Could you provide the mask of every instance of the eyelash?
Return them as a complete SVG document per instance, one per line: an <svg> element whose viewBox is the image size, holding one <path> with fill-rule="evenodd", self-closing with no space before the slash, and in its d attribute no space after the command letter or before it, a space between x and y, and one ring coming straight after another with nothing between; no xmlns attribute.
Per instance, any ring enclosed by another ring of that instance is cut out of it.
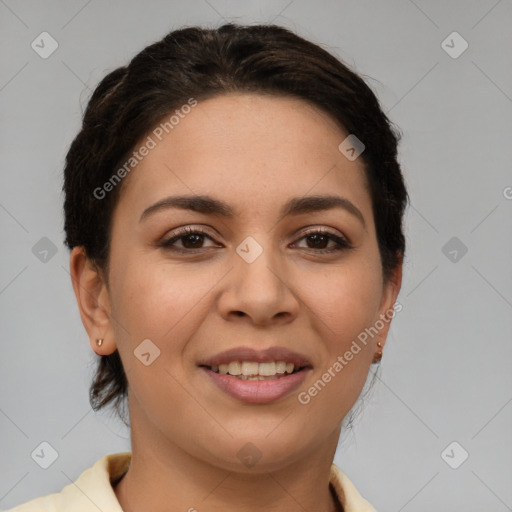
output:
<svg viewBox="0 0 512 512"><path fill-rule="evenodd" d="M170 251L192 254L205 248L187 249L183 249L172 246L174 243L182 238L192 235L202 235L213 240L211 236L206 232L198 228L187 227L178 232L168 240L164 240L156 245ZM348 241L324 229L313 229L303 234L299 240L315 235L325 236L339 245L326 249L302 248L316 253L325 254L351 249L352 247Z"/></svg>

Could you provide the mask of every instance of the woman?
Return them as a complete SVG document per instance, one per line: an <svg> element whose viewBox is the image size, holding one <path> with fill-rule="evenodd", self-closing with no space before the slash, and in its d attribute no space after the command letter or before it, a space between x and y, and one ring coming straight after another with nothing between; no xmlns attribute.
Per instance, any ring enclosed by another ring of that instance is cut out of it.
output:
<svg viewBox="0 0 512 512"><path fill-rule="evenodd" d="M398 137L366 83L323 49L276 25L243 27L231 24L215 29L188 28L176 31L140 52L129 65L111 72L97 87L86 109L82 128L67 154L64 185L66 243L71 250L70 269L81 318L100 363L90 393L94 409L114 404L121 415L127 398L133 452L106 456L60 492L18 506L13 511L200 511L240 510L375 511L333 461L342 424L363 389L371 365L380 361L399 292L405 244L401 221L408 197L396 157Z"/></svg>

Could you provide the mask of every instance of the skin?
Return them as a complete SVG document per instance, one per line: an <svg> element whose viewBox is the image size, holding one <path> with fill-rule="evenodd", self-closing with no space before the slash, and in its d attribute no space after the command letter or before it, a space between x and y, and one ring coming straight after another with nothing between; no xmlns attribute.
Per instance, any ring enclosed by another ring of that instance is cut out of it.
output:
<svg viewBox="0 0 512 512"><path fill-rule="evenodd" d="M327 483L343 420L359 396L380 341L384 346L390 322L305 406L297 400L298 392L307 390L347 350L360 333L393 307L401 285L401 263L389 281L384 282L371 204L361 157L350 162L337 148L347 135L329 115L298 99L250 94L232 94L201 101L142 161L124 181L122 193L114 213L108 281L86 258L83 248L73 249L70 264L74 287L83 322L97 354L109 354L118 349L128 377L132 443L132 465L115 490L124 511L220 511L237 509L247 511L338 510ZM269 404L247 404L230 397L213 385L197 364L200 358L243 345L262 350L278 344L307 356L313 365L304 384L290 395ZM237 212L233 220L180 209L162 209L140 220L143 210L169 195L210 195L229 204ZM281 218L278 211L289 198L326 194L343 196L361 211L366 226L353 214L340 208ZM191 256L157 246L185 225L204 229L211 238L177 240L175 247L201 247ZM303 236L306 229L321 228L348 239L352 248L321 255L317 249L337 246L329 238L319 247ZM149 366L142 365L132 352L147 337L160 348L160 356ZM237 254L236 247L249 235L263 247L263 253L250 265ZM251 469L242 464L236 453L249 441L255 445L262 457ZM94 343L99 337L105 340L100 348Z"/></svg>

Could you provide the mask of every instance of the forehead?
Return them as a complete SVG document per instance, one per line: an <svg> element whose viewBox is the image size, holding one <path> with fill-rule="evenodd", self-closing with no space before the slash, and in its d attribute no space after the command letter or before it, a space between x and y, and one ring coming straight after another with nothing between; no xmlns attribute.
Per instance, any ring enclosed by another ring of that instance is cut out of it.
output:
<svg viewBox="0 0 512 512"><path fill-rule="evenodd" d="M368 202L369 198L366 186L366 176L362 158L350 162L337 148L348 134L331 116L311 104L296 98L254 94L230 94L199 101L194 108L184 110L179 117L175 115L172 129L168 123L166 131L158 126L144 138L141 144L150 136L153 147L141 160L123 183L123 196L128 196L131 205L140 209L149 202L159 200L166 194L207 194L231 199L236 214L241 213L244 207L263 208L279 197L339 192L361 202Z"/></svg>

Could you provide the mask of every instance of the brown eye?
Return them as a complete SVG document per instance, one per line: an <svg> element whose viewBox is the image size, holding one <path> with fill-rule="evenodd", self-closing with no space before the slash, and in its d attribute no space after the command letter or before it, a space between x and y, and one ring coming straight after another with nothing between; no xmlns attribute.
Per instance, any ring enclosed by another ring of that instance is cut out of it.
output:
<svg viewBox="0 0 512 512"><path fill-rule="evenodd" d="M170 238L157 244L164 249L184 253L198 251L209 248L203 246L205 239L214 240L206 232L199 229L195 229L188 227L180 231ZM306 240L307 247L297 247L303 249L309 250L316 253L329 253L349 249L352 247L347 240L326 230L316 230L305 233L299 240ZM176 244L181 242L181 248ZM329 247L331 241L334 245Z"/></svg>
<svg viewBox="0 0 512 512"><path fill-rule="evenodd" d="M329 242L329 237L319 234L312 234L314 235L309 235L305 237L307 240L312 242L313 247L308 248L324 249Z"/></svg>
<svg viewBox="0 0 512 512"><path fill-rule="evenodd" d="M204 241L204 235L198 234L189 234L191 235L187 235L180 237L182 244L186 248L193 249L197 248L201 248L200 246Z"/></svg>
<svg viewBox="0 0 512 512"><path fill-rule="evenodd" d="M162 241L158 245L166 249L181 252L193 252L205 248L202 244L203 244L206 238L213 240L207 233L199 229L195 229L188 227L173 235L170 239ZM181 242L182 247L176 246L176 242Z"/></svg>
<svg viewBox="0 0 512 512"><path fill-rule="evenodd" d="M307 247L301 247L303 248L312 250L313 252L324 253L330 253L336 251L345 250L352 247L345 239L326 230L316 230L305 233L304 235L300 240L306 239ZM334 246L328 247L329 242L333 241L335 245Z"/></svg>

